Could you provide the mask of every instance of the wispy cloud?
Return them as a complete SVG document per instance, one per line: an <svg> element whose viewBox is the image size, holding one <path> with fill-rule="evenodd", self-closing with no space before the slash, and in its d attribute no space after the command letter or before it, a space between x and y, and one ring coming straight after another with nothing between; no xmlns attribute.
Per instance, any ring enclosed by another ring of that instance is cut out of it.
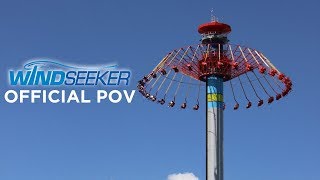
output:
<svg viewBox="0 0 320 180"><path fill-rule="evenodd" d="M200 179L193 174L194 173L180 173L176 174L172 174L168 176L167 180L198 180Z"/></svg>

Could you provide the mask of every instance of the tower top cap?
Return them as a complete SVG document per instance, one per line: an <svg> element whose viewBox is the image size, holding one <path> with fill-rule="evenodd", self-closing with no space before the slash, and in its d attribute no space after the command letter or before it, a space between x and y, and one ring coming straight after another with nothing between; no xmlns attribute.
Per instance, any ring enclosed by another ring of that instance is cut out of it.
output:
<svg viewBox="0 0 320 180"><path fill-rule="evenodd" d="M213 21L208 23L202 24L198 27L198 32L201 34L211 33L222 34L227 34L231 32L231 26L227 25L229 24L222 23L215 21Z"/></svg>

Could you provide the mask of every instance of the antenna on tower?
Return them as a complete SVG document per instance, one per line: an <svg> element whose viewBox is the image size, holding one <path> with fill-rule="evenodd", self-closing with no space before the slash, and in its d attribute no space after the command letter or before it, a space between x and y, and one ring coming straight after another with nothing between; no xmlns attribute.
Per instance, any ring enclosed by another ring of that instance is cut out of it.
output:
<svg viewBox="0 0 320 180"><path fill-rule="evenodd" d="M215 22L216 21L216 17L214 15L214 11L212 7L211 12L211 22Z"/></svg>

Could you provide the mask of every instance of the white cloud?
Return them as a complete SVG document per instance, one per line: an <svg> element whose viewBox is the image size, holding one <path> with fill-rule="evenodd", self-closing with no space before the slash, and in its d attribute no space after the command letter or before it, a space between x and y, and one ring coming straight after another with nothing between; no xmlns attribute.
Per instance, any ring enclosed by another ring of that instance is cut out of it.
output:
<svg viewBox="0 0 320 180"><path fill-rule="evenodd" d="M173 174L169 175L167 180L199 180L198 176L197 178L193 173L181 173L177 174Z"/></svg>

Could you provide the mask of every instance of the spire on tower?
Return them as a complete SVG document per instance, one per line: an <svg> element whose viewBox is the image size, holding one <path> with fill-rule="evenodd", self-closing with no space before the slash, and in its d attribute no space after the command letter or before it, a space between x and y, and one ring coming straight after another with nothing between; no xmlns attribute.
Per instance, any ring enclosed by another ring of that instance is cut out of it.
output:
<svg viewBox="0 0 320 180"><path fill-rule="evenodd" d="M216 16L214 15L214 11L212 7L211 12L211 22L216 22Z"/></svg>

